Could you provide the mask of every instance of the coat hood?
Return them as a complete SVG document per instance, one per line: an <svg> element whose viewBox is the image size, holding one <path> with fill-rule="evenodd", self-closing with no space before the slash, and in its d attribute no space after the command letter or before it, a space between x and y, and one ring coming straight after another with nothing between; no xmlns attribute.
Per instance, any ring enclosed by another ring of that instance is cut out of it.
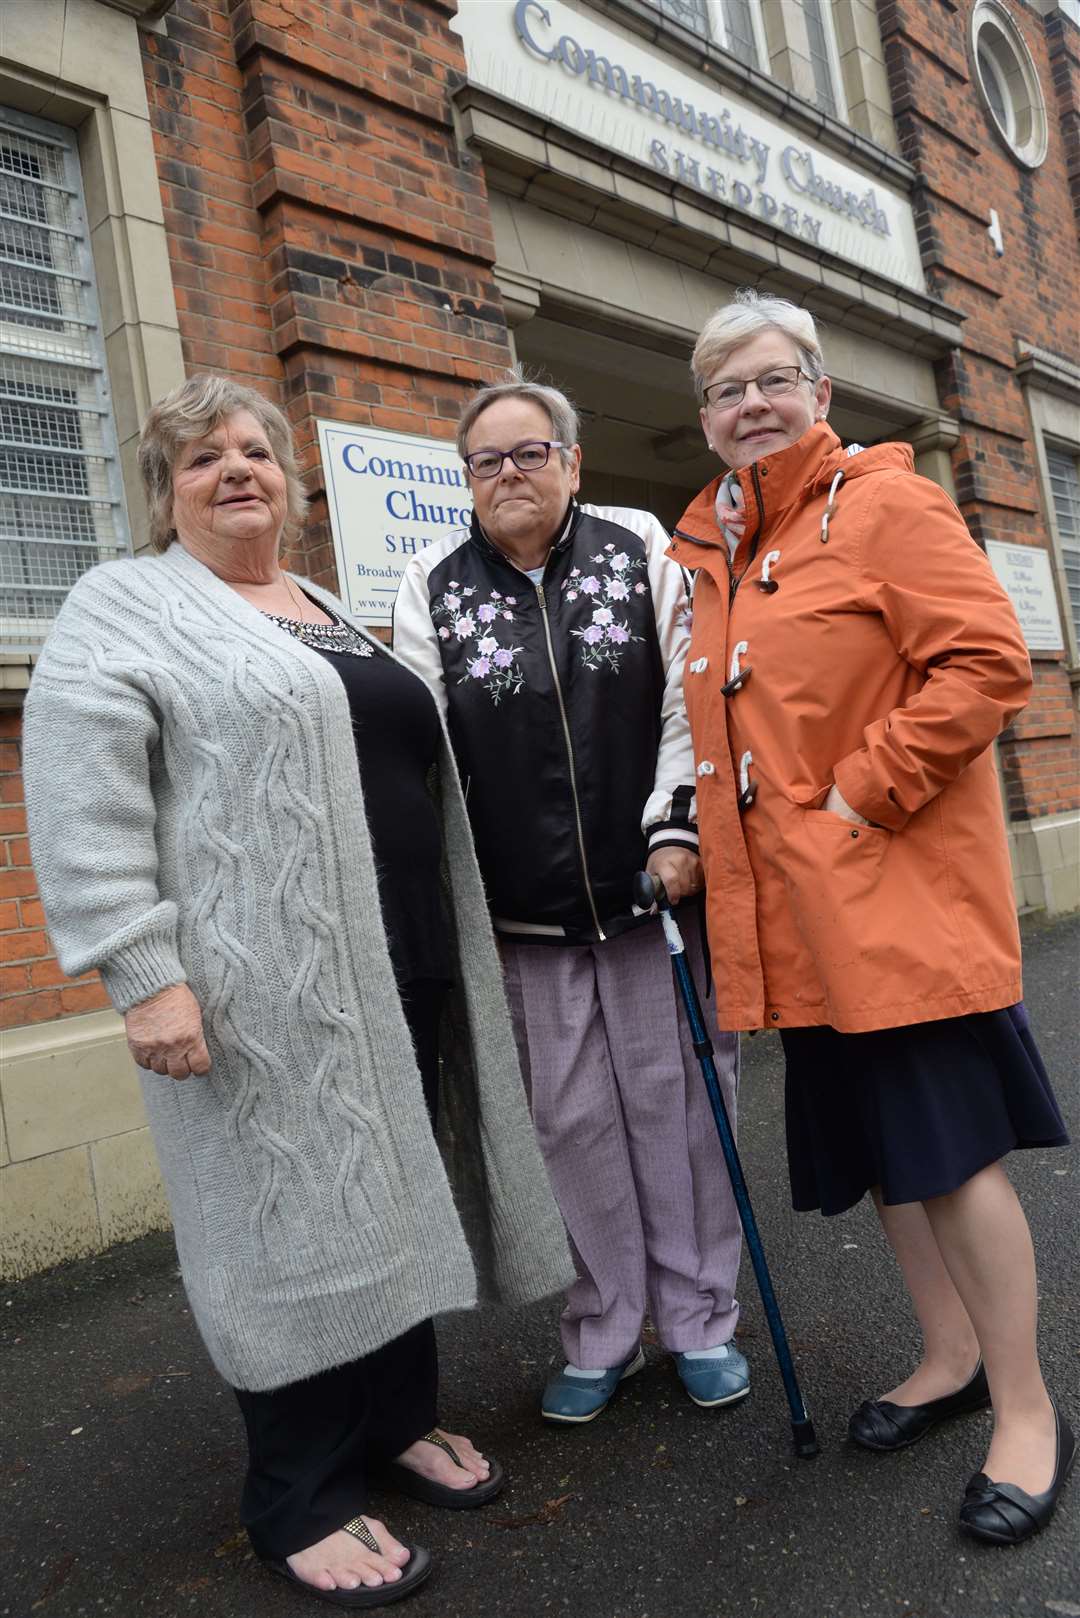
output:
<svg viewBox="0 0 1080 1618"><path fill-rule="evenodd" d="M763 519L770 524L796 503L828 492L839 474L841 487L848 481L881 472L914 472L914 454L910 445L897 443L881 444L849 454L827 422L817 423L793 444L736 472L743 496L748 533L753 533ZM727 473L720 473L693 500L676 527L671 554L687 569L702 565L703 557L694 557L694 545L679 545L680 540L690 540L701 546L727 546L716 519L715 506L718 489Z"/></svg>

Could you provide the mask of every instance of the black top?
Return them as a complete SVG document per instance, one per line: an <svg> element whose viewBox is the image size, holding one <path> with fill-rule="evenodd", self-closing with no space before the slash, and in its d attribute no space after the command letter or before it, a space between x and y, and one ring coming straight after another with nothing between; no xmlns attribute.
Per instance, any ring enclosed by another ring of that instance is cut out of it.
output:
<svg viewBox="0 0 1080 1618"><path fill-rule="evenodd" d="M424 683L410 671L381 654L369 659L321 650L341 678L346 688L390 954L399 986L418 978L450 980L450 955L441 898L441 831L436 806L427 788L427 774L436 760L440 728L434 700Z"/></svg>
<svg viewBox="0 0 1080 1618"><path fill-rule="evenodd" d="M450 950L441 896L441 829L436 805L427 788L427 776L437 757L440 727L434 699L421 679L386 655L370 654L368 643L352 633L356 652L337 651L313 642L312 625L274 616L274 621L325 657L341 678L347 694L389 950L399 988L416 979L451 980Z"/></svg>

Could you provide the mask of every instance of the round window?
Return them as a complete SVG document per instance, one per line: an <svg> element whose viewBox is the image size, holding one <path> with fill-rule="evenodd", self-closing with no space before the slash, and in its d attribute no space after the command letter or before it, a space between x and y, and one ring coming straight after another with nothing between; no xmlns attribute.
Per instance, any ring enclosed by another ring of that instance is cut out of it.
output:
<svg viewBox="0 0 1080 1618"><path fill-rule="evenodd" d="M1045 158L1047 147L1047 119L1039 80L1028 48L1015 22L998 0L976 0L971 23L971 42L978 86L993 127L1015 158L1027 167L1036 168Z"/></svg>

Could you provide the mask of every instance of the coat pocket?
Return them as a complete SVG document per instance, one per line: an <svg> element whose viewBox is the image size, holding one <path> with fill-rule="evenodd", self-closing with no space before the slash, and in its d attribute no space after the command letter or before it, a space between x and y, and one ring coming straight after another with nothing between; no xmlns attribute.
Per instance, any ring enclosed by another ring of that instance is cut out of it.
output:
<svg viewBox="0 0 1080 1618"><path fill-rule="evenodd" d="M827 834L838 832L846 833L849 842L856 842L861 838L884 839L884 847L894 834L886 828L854 821L833 811L806 808L802 810L803 823L811 833Z"/></svg>
<svg viewBox="0 0 1080 1618"><path fill-rule="evenodd" d="M835 971L848 969L885 944L890 928L888 913L891 908L885 897L887 858L894 834L882 828L859 825L833 812L816 809L794 809L783 847L783 872L794 920L827 986Z"/></svg>
<svg viewBox="0 0 1080 1618"><path fill-rule="evenodd" d="M813 959L832 1022L841 1028L914 1021L939 995L958 951L956 937L941 931L937 872L912 855L911 833L857 825L830 811L801 810L789 833L788 901L799 933Z"/></svg>
<svg viewBox="0 0 1080 1618"><path fill-rule="evenodd" d="M805 875L803 899L812 899L815 886L819 891L822 911L827 914L841 908L849 911L854 907L859 909L871 900L881 878L882 868L893 834L882 828L857 824L834 812L821 809L801 810L798 836L802 857L798 863Z"/></svg>

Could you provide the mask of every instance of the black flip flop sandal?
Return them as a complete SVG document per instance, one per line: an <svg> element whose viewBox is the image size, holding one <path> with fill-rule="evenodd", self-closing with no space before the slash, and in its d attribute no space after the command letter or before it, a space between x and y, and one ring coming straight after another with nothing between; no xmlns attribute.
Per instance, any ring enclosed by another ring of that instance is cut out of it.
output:
<svg viewBox="0 0 1080 1618"><path fill-rule="evenodd" d="M459 1490L424 1477L399 1462L389 1462L382 1473L384 1480L399 1492L430 1505L454 1509L474 1509L485 1505L501 1493L506 1481L504 1469L498 1461L491 1461L489 1477L470 1488ZM450 1443L436 1430L432 1430L422 1440L436 1445L447 1453L458 1467L462 1467L462 1462Z"/></svg>
<svg viewBox="0 0 1080 1618"><path fill-rule="evenodd" d="M362 1586L352 1590L339 1588L323 1590L298 1577L286 1560L261 1559L268 1569L312 1597L345 1609L358 1610L378 1607L404 1598L416 1591L429 1577L433 1566L429 1552L420 1546L408 1545L410 1559L403 1569L401 1579L377 1586ZM378 1543L362 1518L358 1516L343 1525L343 1530L359 1540L369 1549L381 1554Z"/></svg>

